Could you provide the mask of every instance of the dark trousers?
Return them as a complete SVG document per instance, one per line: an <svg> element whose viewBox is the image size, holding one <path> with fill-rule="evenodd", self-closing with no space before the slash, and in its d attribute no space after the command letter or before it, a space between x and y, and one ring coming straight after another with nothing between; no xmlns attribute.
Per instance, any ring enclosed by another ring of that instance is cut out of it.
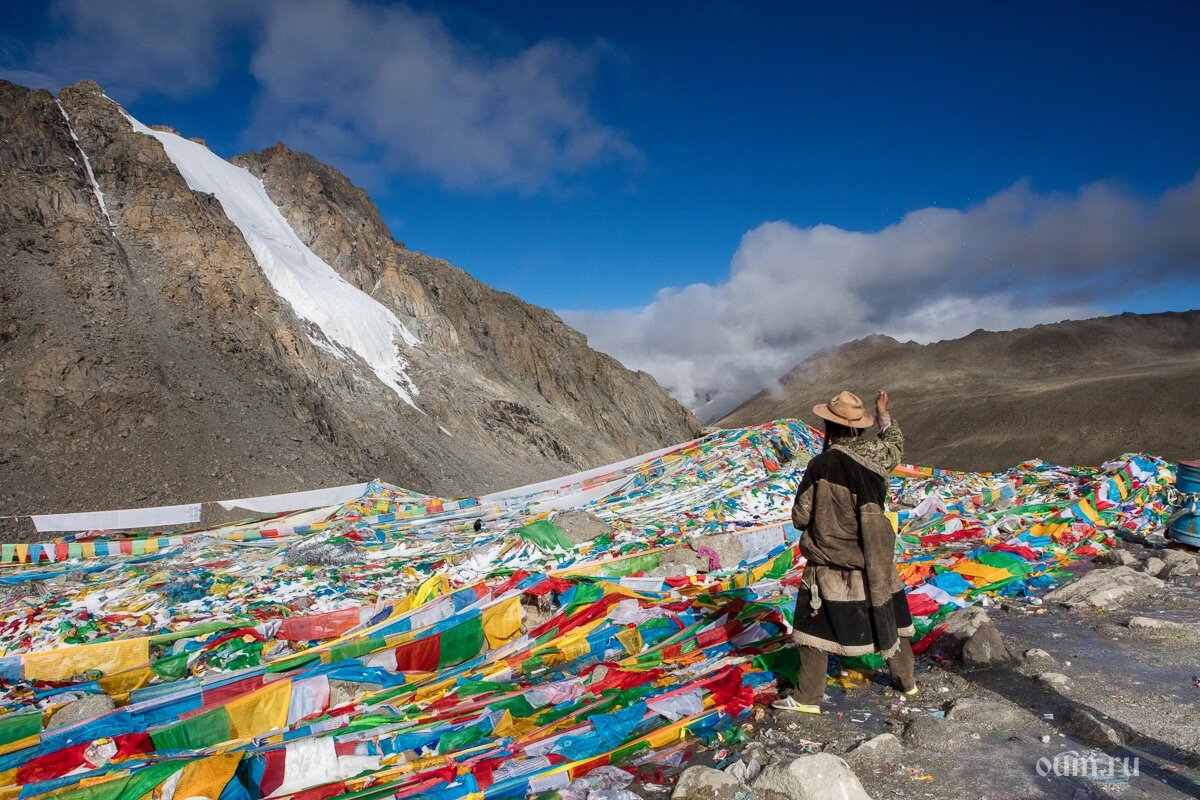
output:
<svg viewBox="0 0 1200 800"><path fill-rule="evenodd" d="M815 647L799 645L800 667L796 688L793 693L794 699L801 704L819 705L823 697L826 680L829 654ZM915 688L914 666L915 660L908 637L901 637L898 652L887 660L893 686L905 691Z"/></svg>

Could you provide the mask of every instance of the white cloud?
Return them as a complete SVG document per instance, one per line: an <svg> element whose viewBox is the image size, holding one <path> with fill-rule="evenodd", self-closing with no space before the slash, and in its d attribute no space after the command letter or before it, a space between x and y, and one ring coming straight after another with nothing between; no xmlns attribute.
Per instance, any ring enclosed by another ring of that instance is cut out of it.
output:
<svg viewBox="0 0 1200 800"><path fill-rule="evenodd" d="M589 336L590 343L631 367L649 371L678 399L704 416L722 413L753 392L765 387L805 357L822 348L876 332L923 342L961 336L979 328L1000 330L1097 314L1100 302L1171 281L1196 287L1200 272L1200 175L1152 200L1139 199L1111 184L1094 184L1072 194L1039 194L1022 182L967 210L927 208L909 213L900 222L876 232L856 232L825 225L803 228L784 222L768 222L747 233L733 257L728 278L718 285L697 284L680 289L665 289L645 308L605 312L565 311L562 316Z"/></svg>
<svg viewBox="0 0 1200 800"><path fill-rule="evenodd" d="M110 95L126 103L151 93L179 99L214 88L230 70L249 69L258 86L250 140L260 143L281 140L355 173L362 182L382 173L426 176L452 189L537 191L569 184L572 177L609 164L636 165L642 157L621 132L596 119L588 92L607 52L601 42L584 47L551 38L497 55L454 36L437 16L402 5L380 5L362 0L265 0L261 2L170 0L57 0L50 12L59 32L44 40L0 47L0 72L16 82L54 88L85 78L98 81Z"/></svg>
<svg viewBox="0 0 1200 800"><path fill-rule="evenodd" d="M48 13L61 32L49 39L24 45L20 66L5 65L4 71L14 82L54 89L82 79L96 80L112 95L128 102L146 94L159 94L178 99L215 85L225 65L224 47L232 37L231 32L253 20L256 14L251 5L231 0L170 0L106 2L99 0L57 0Z"/></svg>
<svg viewBox="0 0 1200 800"><path fill-rule="evenodd" d="M438 17L402 5L382 7L342 0L312 0L271 6L263 38L250 65L263 90L256 127L301 148L354 161L380 163L389 170L432 176L450 187L462 189L513 188L530 192L553 185L560 179L612 161L636 158L637 153L621 133L597 121L589 108L587 89L600 60L601 48L580 48L558 40L541 41L515 53L499 56L486 53L452 36Z"/></svg>

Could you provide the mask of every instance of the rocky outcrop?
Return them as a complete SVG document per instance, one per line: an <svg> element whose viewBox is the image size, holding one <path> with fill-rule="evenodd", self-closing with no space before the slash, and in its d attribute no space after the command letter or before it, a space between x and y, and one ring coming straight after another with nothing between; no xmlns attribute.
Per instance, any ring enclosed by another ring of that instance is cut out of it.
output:
<svg viewBox="0 0 1200 800"><path fill-rule="evenodd" d="M585 339L552 314L485 286L446 263L409 251L393 239L368 196L335 170L281 145L235 161L256 174L299 238L346 280L390 309L422 341L404 352L421 390L414 410L357 360L336 358L267 279L246 240L216 197L191 190L158 139L136 132L121 108L92 83L75 84L55 96L0 81L0 433L0 507L10 514L171 503L291 491L376 477L438 495L470 494L530 482L623 458L698 435L698 423L651 380L588 348Z"/></svg>

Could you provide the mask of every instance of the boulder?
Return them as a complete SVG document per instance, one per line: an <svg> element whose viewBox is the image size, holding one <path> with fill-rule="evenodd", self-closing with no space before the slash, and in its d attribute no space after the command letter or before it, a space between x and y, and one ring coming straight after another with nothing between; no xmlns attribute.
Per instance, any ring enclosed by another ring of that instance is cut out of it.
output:
<svg viewBox="0 0 1200 800"><path fill-rule="evenodd" d="M684 770L678 780L671 796L672 800L732 800L740 790L744 790L744 785L736 778L719 770L706 766L693 766Z"/></svg>
<svg viewBox="0 0 1200 800"><path fill-rule="evenodd" d="M756 793L777 793L793 800L870 800L860 781L845 761L829 753L817 753L801 756L788 763L772 765L763 770L752 786Z"/></svg>
<svg viewBox="0 0 1200 800"><path fill-rule="evenodd" d="M1055 662L1054 657L1048 652L1039 648L1030 648L1023 653L1022 657L1025 661L1032 662Z"/></svg>
<svg viewBox="0 0 1200 800"><path fill-rule="evenodd" d="M989 621L984 624L980 625L964 644L962 658L965 665L970 666L986 666L1009 661L1011 657L1000 633L994 624Z"/></svg>
<svg viewBox="0 0 1200 800"><path fill-rule="evenodd" d="M53 713L45 728L49 730L89 720L109 712L115 709L115 701L107 695L86 695L68 703Z"/></svg>
<svg viewBox="0 0 1200 800"><path fill-rule="evenodd" d="M1093 570L1075 581L1052 591L1045 596L1046 601L1060 604L1072 608L1088 607L1103 608L1119 605L1125 599L1135 595L1152 593L1164 587L1164 582L1148 574L1136 571L1128 567Z"/></svg>
<svg viewBox="0 0 1200 800"><path fill-rule="evenodd" d="M554 524L560 529L567 540L573 545L578 545L591 542L604 534L613 532L611 526L601 518L589 512L575 509L571 509L558 514L554 519Z"/></svg>

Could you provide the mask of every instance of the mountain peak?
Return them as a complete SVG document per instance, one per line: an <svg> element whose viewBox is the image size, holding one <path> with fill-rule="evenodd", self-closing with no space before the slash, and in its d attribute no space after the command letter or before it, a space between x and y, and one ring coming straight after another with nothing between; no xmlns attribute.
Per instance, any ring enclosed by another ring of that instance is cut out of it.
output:
<svg viewBox="0 0 1200 800"><path fill-rule="evenodd" d="M59 95L0 85L0 190L7 201L0 206L0 333L6 345L0 353L0 437L6 441L7 460L0 467L0 503L21 513L192 501L201 498L257 495L376 478L442 495L471 494L539 480L692 438L700 431L694 418L652 382L587 347L585 339L551 314L484 285L440 260L414 253L395 242L369 196L334 168L281 144L225 162L196 141L136 124L91 81L65 87ZM371 350L395 347L417 389L410 407L381 378ZM348 339L374 313L397 320L388 333ZM322 317L296 298L304 295L335 315ZM104 473L106 481L78 481L74 476Z"/></svg>

